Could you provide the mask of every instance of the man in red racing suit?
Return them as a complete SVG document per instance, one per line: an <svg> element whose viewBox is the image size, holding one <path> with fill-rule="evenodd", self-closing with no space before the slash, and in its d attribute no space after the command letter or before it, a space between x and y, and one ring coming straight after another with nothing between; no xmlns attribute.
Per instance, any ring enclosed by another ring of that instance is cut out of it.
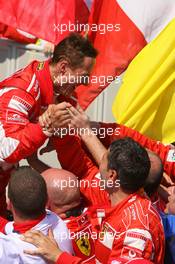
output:
<svg viewBox="0 0 175 264"><path fill-rule="evenodd" d="M95 227L95 230L99 230L98 238L95 242L95 255L98 263L112 263L113 260L116 260L116 256L124 262L130 258L143 258L155 261L155 263L163 263L164 249L164 232L160 217L156 210L152 206L150 201L142 195L138 193L134 193L132 194L115 206L111 207L108 193L104 189L104 184L99 184L100 180L100 176L97 168L89 158L86 153L82 148L80 138L67 135L61 139L54 137L53 142L58 152L57 151L58 158L61 164L65 169L78 174L80 181L80 189L82 194L92 208L89 210L92 227ZM65 253L63 253L59 258L57 263L76 263L76 259ZM101 222L98 221L98 227L94 226L97 222L93 223L94 216L98 211L102 215ZM74 159L70 160L70 155L64 155L65 150L67 154L69 147L71 154ZM81 184L82 180L87 180L86 184ZM81 263L82 259L77 259L77 263ZM94 204L98 210L93 209ZM103 211L100 205L103 206Z"/></svg>
<svg viewBox="0 0 175 264"><path fill-rule="evenodd" d="M152 206L150 201L146 198L142 192L138 191L131 194L124 198L115 205L113 204L107 208L104 206L103 210L99 211L101 215L101 222L98 222L98 228L96 225L96 230L98 230L97 240L95 242L95 254L97 263L112 263L116 261L119 263L126 263L132 259L143 259L151 260L155 263L162 264L164 256L164 233L162 224L159 216ZM105 190L100 189L97 183L95 187L95 182L99 182L98 172L90 162L85 152L80 147L78 140L74 142L73 149L76 149L80 156L75 158L72 163L65 163L66 169L71 169L74 171L80 162L79 161L81 155L81 164L82 162L81 170L85 172L81 176L80 182L85 179L94 184L83 187L80 184L81 193L93 204L102 204L106 205L109 200L107 193L107 191L105 196ZM83 259L74 257L64 252L59 254L57 264L71 263L74 264L82 263ZM58 155L62 165L65 161L64 148L68 142L68 138L64 138L59 146L59 151ZM94 215L94 211L90 209L89 211L91 219L93 222ZM105 163L104 159L101 163ZM73 139L71 136L69 140ZM127 148L121 148L128 150Z"/></svg>
<svg viewBox="0 0 175 264"><path fill-rule="evenodd" d="M4 208L4 198L6 182L8 182L9 173L4 176L4 167L8 167L7 164L13 164L29 156L39 148L49 136L53 134L54 130L50 131L42 128L42 124L38 120L42 110L47 109L48 105L53 104L56 93L70 96L73 92L77 85L82 84L77 82L84 79L79 79L74 82L69 83L69 76L85 76L90 74L97 52L89 41L78 34L74 33L61 41L55 48L53 56L51 60L43 62L34 61L22 70L20 70L10 77L0 82L0 185L4 187L0 191L0 214ZM58 116L61 122L61 116L67 116L67 121L63 121L61 126L66 126L71 117L68 117L67 107L69 107L69 103L63 103L54 107L59 110ZM63 77L65 77L63 82Z"/></svg>

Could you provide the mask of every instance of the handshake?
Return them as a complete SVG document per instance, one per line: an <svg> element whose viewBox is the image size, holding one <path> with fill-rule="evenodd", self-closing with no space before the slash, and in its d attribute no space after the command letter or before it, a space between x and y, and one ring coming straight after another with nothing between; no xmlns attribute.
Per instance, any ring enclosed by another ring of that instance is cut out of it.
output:
<svg viewBox="0 0 175 264"><path fill-rule="evenodd" d="M47 109L39 118L39 123L42 128L44 133L48 136L52 136L54 133L54 131L60 128L65 128L69 126L73 128L79 129L82 128L86 128L90 129L90 122L88 117L86 114L79 105L75 108L70 103L66 102L61 102L63 103L49 105Z"/></svg>

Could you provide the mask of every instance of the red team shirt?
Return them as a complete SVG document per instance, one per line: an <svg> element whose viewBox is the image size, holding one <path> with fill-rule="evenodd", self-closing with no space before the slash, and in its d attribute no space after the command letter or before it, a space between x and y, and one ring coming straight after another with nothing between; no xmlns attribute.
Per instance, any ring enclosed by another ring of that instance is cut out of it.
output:
<svg viewBox="0 0 175 264"><path fill-rule="evenodd" d="M53 103L53 85L49 71L49 62L40 62L34 61L24 69L18 72L12 76L0 83L0 107L1 111L0 120L0 141L1 145L0 152L0 162L16 163L23 158L29 156L43 144L47 137L43 132L37 121L42 109L44 110L49 104ZM131 235L133 242L139 235L142 240L142 248L137 248L137 243L132 244L132 248L127 250L127 244L130 238L125 228L125 225L115 225L118 215L111 211L111 217L107 214L102 221L103 224L99 226L107 230L112 230L117 233L118 229L126 234L121 236L121 240L118 241L119 249L116 249L115 243L116 239L110 238L112 245L112 249L102 240L97 240L95 248L97 258L99 262L106 263L115 256L118 258L130 253L132 255L146 254L144 250L148 250L148 255L151 254L150 248L154 249L153 254L158 251L155 245L157 243L160 248L159 240L154 240L153 234L147 236L141 232ZM62 145L60 139L53 137L53 142L59 158L64 168L71 171L80 178L85 179L99 183L98 169L97 169L81 147L81 143L72 136L71 145L67 137L67 143ZM101 127L112 127L113 129L120 128L120 133L114 133L110 136L106 136L103 142L107 146L115 139L127 136L131 137L145 147L157 153L161 158L164 164L164 168L165 172L173 177L175 176L175 168L174 157L175 153L170 146L166 146L156 141L150 139L133 130L122 125L114 124L105 124L101 123ZM83 195L86 200L88 206L108 206L110 202L107 193L98 186L89 189L88 180L81 190ZM147 201L143 203L144 209L143 214L137 212L137 209L131 210L136 220L131 221L130 229L134 229L137 220L138 228L142 229L140 223L145 222L144 214L150 216L150 222L145 226L145 230L151 232L152 222L159 222L159 218L153 210L151 206L146 209L144 205ZM121 211L119 221L121 222L124 210L129 210L130 203L128 200ZM162 263L160 259L163 254L163 246L157 255L158 263ZM105 253L110 250L112 255L109 254L105 255L105 262L101 259L104 254L98 254L105 249ZM59 259L59 263L63 263L64 257L71 258L63 253ZM64 154L59 154L61 149L64 149ZM137 197L136 201L140 199L143 202L143 198ZM150 246L151 241L150 237L152 237L152 242L154 246ZM163 232L159 230L160 237ZM133 200L133 207L136 208ZM144 219L139 219L142 215Z"/></svg>
<svg viewBox="0 0 175 264"><path fill-rule="evenodd" d="M47 137L46 137L37 121L38 117L43 109L46 109L49 104L53 103L53 85L49 70L49 61L42 62L34 61L23 69L17 72L10 77L0 82L0 107L1 111L0 120L1 124L0 129L0 140L1 144L0 155L0 161L6 161L10 163L15 163L31 154L41 146ZM164 164L164 170L168 175L175 176L175 151L171 149L171 146L165 146L159 142L152 140L136 131L119 124L113 123L109 124L101 123L101 127L111 128L118 133L113 132L110 136L106 135L104 139L102 137L101 139L105 145L109 145L115 139L127 136L131 137L145 147L157 153L161 158ZM120 134L115 128L120 128Z"/></svg>
<svg viewBox="0 0 175 264"><path fill-rule="evenodd" d="M78 137L74 138L70 136L66 136L63 138L54 138L53 143L56 149L59 160L63 168L79 175L80 183L84 180L88 180L85 185L80 184L80 189L83 195L90 203L93 207L89 209L92 226L92 230L95 230L97 235L95 241L95 259L91 259L96 263L111 263L115 260L122 260L122 264L133 258L143 258L154 261L156 264L163 263L164 255L164 233L160 217L153 207L148 199L136 193L131 195L126 199L115 206L111 208L111 206L108 194L104 189L104 185L100 185L100 177L98 169L81 147L81 141ZM83 259L72 257L65 253L63 253L58 259L58 263L81 263ZM71 155L64 155L65 151L68 153L68 149L71 144L70 151L74 158L72 162L69 158ZM92 239L94 236L95 232L92 232ZM79 174L77 169L82 172ZM80 256L77 251L77 256ZM97 221L93 222L95 218Z"/></svg>

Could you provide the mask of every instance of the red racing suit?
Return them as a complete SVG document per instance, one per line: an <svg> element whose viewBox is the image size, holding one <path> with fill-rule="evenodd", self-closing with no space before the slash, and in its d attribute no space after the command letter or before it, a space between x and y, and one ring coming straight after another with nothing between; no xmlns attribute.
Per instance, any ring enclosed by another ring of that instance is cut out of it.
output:
<svg viewBox="0 0 175 264"><path fill-rule="evenodd" d="M67 220L64 220L65 224L66 223L69 230L73 248L75 255L75 256L80 257L83 263L94 263L95 259L95 247L94 249L95 240L92 236L92 226L90 216L88 210L85 210L80 216L76 217L71 217Z"/></svg>
<svg viewBox="0 0 175 264"><path fill-rule="evenodd" d="M65 136L64 138L52 137L52 142L57 151L58 158L62 166L65 169L70 171L80 178L80 189L82 194L85 199L85 205L89 207L83 214L77 217L72 217L67 220L67 227L71 233L71 237L74 251L77 257L81 258L81 262L86 263L95 263L95 247L94 249L95 240L97 239L99 230L99 225L101 222L101 216L103 213L105 208L109 207L110 205L109 197L103 186L100 186L99 171L98 169L89 158L81 147L81 140L77 137ZM93 187L90 186L93 180ZM100 192L100 187L104 188ZM67 151L65 156L65 150ZM80 161L81 156L81 163Z"/></svg>
<svg viewBox="0 0 175 264"><path fill-rule="evenodd" d="M49 69L49 61L43 62L34 61L25 68L20 70L10 77L1 82L0 81L0 187L0 214L4 211L6 206L5 201L5 189L10 175L10 171L4 172L1 167L5 162L13 164L30 155L35 151L43 144L47 137L43 132L42 129L37 121L39 115L42 107L46 107L53 102L53 87Z"/></svg>
<svg viewBox="0 0 175 264"><path fill-rule="evenodd" d="M124 263L132 259L136 259L141 258L153 261L153 263L160 264L164 264L164 253L165 247L164 232L161 220L157 212L153 207L148 199L136 193L135 193L122 201L114 207L105 210L105 215L100 226L100 231L98 234L98 238L95 242L95 249L96 263L111 264L116 260L120 260ZM82 263L83 259L75 257L73 257L66 253L62 253L58 259L57 264L76 263Z"/></svg>
<svg viewBox="0 0 175 264"><path fill-rule="evenodd" d="M34 61L25 68L17 72L12 76L6 79L0 83L0 141L1 145L0 150L0 161L5 161L11 163L15 163L28 156L36 150L43 144L47 137L43 132L42 129L37 121L37 119L40 114L42 107L46 107L53 102L53 86L49 70L49 61L43 62Z"/></svg>
<svg viewBox="0 0 175 264"><path fill-rule="evenodd" d="M57 150L57 154L60 162L64 169L68 170L74 173L78 173L78 177L80 178L80 189L85 198L93 205L97 207L96 211L101 210L101 221L98 221L98 228L93 222L95 209L89 210L93 229L98 231L98 237L95 241L95 254L97 263L112 263L113 260L122 259L124 264L131 258L142 258L155 261L158 264L163 264L164 252L164 233L162 224L159 216L152 206L149 200L136 193L131 195L127 198L115 206L111 208L109 198L107 193L104 189L103 185L99 186L99 172L97 168L89 158L81 146L81 140L77 137L65 136L63 139L53 138L53 142L54 146ZM57 263L82 263L82 259L70 256L66 253L63 253L58 259ZM84 186L81 183L85 178L87 181ZM70 149L69 156L66 150ZM95 187L95 182L97 183Z"/></svg>
<svg viewBox="0 0 175 264"><path fill-rule="evenodd" d="M57 152L57 156L62 168L71 172L77 176L80 180L80 190L83 197L85 198L86 206L97 206L101 207L110 206L109 195L104 189L104 185L100 178L99 168L96 166L88 156L82 147L82 143L79 137L66 135L66 136L62 138L56 137L52 137L52 143L54 148Z"/></svg>
<svg viewBox="0 0 175 264"><path fill-rule="evenodd" d="M171 177L172 181L175 181L175 148L171 145L165 145L158 141L151 139L148 137L143 135L137 131L123 125L115 123L104 123L100 122L99 132L97 136L107 149L113 141L125 137L130 137L139 143L144 147L156 153L161 159L164 167L164 171ZM71 171L80 178L86 174L84 170L90 169L95 163L95 161L92 163L93 158L88 151L86 147L80 140L77 136L64 136L64 150L66 153L66 155L60 155L60 145L61 139L58 137L53 137L53 145L57 152L58 159L62 160L62 166L63 168ZM74 166L76 162L77 166ZM79 160L79 163L76 161ZM67 145L66 141L67 139ZM80 149L83 148L83 150ZM74 159L71 158L74 157Z"/></svg>

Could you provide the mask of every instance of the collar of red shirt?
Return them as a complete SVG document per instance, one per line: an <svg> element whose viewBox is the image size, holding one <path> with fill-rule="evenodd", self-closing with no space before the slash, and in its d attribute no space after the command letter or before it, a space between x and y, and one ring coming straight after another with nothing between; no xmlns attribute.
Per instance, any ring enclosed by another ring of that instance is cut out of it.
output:
<svg viewBox="0 0 175 264"><path fill-rule="evenodd" d="M43 62L39 62L36 67L35 74L36 72L37 79L39 83L41 94L41 104L42 106L46 106L53 103L53 84L50 73L49 66L50 59Z"/></svg>
<svg viewBox="0 0 175 264"><path fill-rule="evenodd" d="M34 220L25 221L24 223L15 223L14 221L13 226L14 227L13 232L17 233L22 234L29 230L35 226L41 221L45 218L46 214L45 212L43 215Z"/></svg>

